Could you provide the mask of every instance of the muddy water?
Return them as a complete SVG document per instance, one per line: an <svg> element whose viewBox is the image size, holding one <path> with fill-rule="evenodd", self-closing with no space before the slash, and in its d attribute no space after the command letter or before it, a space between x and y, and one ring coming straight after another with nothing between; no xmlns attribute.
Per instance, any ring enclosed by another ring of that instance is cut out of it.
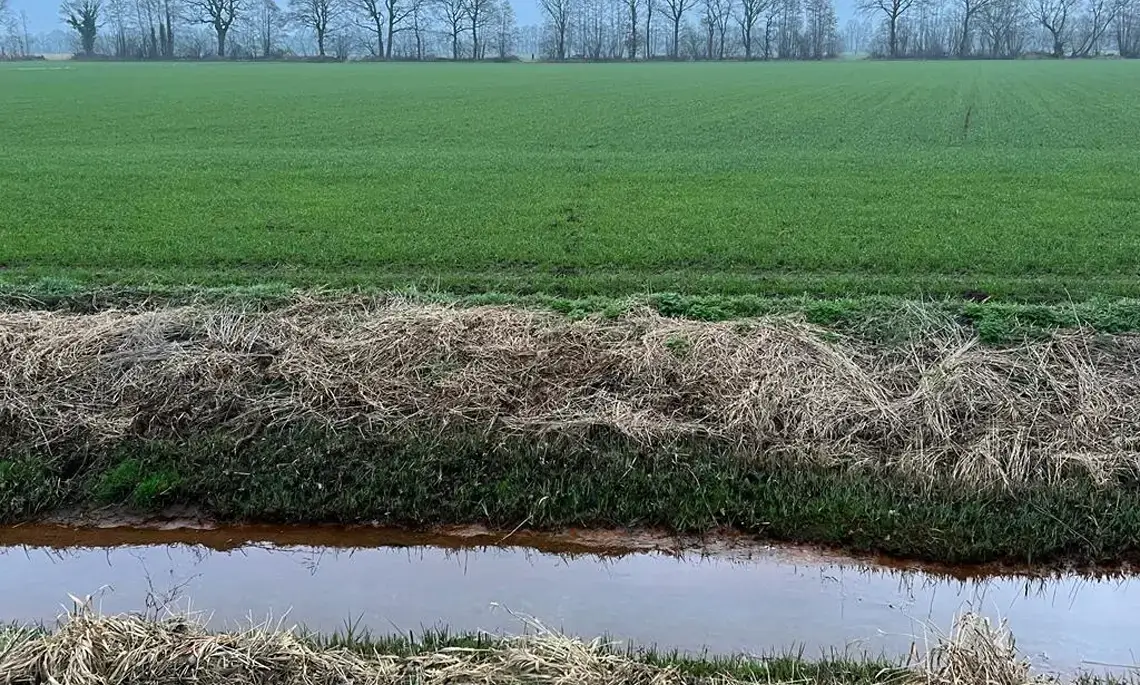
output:
<svg viewBox="0 0 1140 685"><path fill-rule="evenodd" d="M1126 578L959 577L857 563L834 556L722 544L711 554L677 554L667 539L650 536L621 540L603 535L547 537L515 535L500 546L485 546L502 538L469 531L423 537L406 533L252 528L205 531L75 531L61 527L0 530L0 620L51 621L69 604L68 595L93 595L104 611L132 611L167 602L209 613L218 628L249 618L287 617L287 622L323 631L338 630L349 620L383 634L445 625L459 631L521 632L523 626L512 612L534 616L550 627L588 638L604 634L643 645L722 653L763 653L802 646L809 656L832 650L903 655L924 639L929 622L947 628L956 612L969 608L1009 620L1022 650L1044 671L1115 670L1140 661L1140 582Z"/></svg>

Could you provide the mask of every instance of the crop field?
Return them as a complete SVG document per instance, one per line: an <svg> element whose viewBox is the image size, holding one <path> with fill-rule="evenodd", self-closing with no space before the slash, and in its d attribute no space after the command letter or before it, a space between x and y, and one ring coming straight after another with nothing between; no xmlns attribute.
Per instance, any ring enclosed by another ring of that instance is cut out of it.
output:
<svg viewBox="0 0 1140 685"><path fill-rule="evenodd" d="M1140 293L1140 64L1124 62L1029 62L915 63L531 65L73 64L53 70L0 65L0 279L12 284L64 278L84 284L130 283L243 284L270 281L306 286L425 287L451 291L622 295L637 292L959 295L968 288L1031 302Z"/></svg>

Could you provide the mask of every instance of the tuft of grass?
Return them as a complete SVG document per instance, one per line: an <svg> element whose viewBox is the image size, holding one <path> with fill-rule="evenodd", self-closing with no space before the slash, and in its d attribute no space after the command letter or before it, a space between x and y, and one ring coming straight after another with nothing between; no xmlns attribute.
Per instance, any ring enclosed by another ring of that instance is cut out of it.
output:
<svg viewBox="0 0 1140 685"><path fill-rule="evenodd" d="M101 472L93 488L92 499L97 503L114 505L125 504L144 509L150 509L161 507L171 499L181 483L181 479L176 471L163 465L151 465L137 459L127 458Z"/></svg>

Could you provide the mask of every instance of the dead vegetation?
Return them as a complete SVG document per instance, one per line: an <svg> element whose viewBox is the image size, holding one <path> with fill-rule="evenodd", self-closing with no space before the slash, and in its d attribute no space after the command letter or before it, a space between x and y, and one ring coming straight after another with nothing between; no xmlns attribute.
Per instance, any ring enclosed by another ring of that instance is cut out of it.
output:
<svg viewBox="0 0 1140 685"><path fill-rule="evenodd" d="M985 685L1024 685L1048 680L1032 675L1029 661L1018 653L1014 638L1004 621L996 625L987 618L975 613L964 613L957 619L950 635L940 639L927 650L915 672L924 685L958 685L966 683Z"/></svg>
<svg viewBox="0 0 1140 685"><path fill-rule="evenodd" d="M270 312L200 306L151 311L105 311L89 315L32 311L0 313L0 449L50 450L70 442L111 443L133 437L168 438L220 430L246 435L274 426L313 424L330 429L422 435L464 431L507 435L582 434L601 426L650 445L695 437L719 440L741 455L898 470L930 481L951 476L973 484L1009 486L1085 473L1105 484L1140 467L1140 339L1130 336L1100 338L1077 332L1005 348L982 347L962 329L940 324L916 342L886 348L844 338L791 319L712 323L668 319L647 313L573 321L553 314L503 307L458 308L406 303L328 305L314 301Z"/></svg>
<svg viewBox="0 0 1140 685"><path fill-rule="evenodd" d="M627 655L598 640L586 642L547 631L525 636L492 640L484 647L445 647L414 654L394 655L376 649L323 648L279 626L263 626L232 633L212 633L196 618L176 614L160 620L135 615L101 616L81 606L53 632L10 631L0 643L0 681L13 685L57 683L72 685L162 685L188 683L239 685L382 685L393 684L441 685L459 683L474 685L674 685L796 682L805 685L817 682L801 676L789 681L754 668L748 671L761 674L745 681L726 664L718 674L696 677L669 663L653 664ZM960 616L951 635L940 639L914 666L885 669L872 682L923 685L1029 685L1046 681L1030 672L1027 661L1017 654L1007 629L973 613Z"/></svg>
<svg viewBox="0 0 1140 685"><path fill-rule="evenodd" d="M65 683L72 685L107 685L126 682L135 685L190 683L238 685L376 685L393 684L442 685L456 683L495 685L535 684L596 685L664 685L683 682L674 668L648 665L606 649L600 641L584 642L549 633L505 639L488 648L444 648L419 655L401 656L340 648L322 648L290 631L256 626L238 633L210 633L198 620L178 615L157 621L138 616L99 616L81 609L51 634L24 633L0 657L0 682L12 684Z"/></svg>

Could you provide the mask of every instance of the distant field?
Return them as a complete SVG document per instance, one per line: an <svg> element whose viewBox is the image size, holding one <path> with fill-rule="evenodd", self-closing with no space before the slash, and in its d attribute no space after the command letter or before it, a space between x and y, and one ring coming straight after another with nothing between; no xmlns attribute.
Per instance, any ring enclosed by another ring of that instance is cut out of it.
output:
<svg viewBox="0 0 1140 685"><path fill-rule="evenodd" d="M269 280L306 285L422 286L448 290L620 294L650 290L727 293L957 294L972 287L1031 301L1140 293L1140 62L1075 62L565 65L70 64L52 71L0 65L0 278L9 282L61 277L87 282L246 283Z"/></svg>

